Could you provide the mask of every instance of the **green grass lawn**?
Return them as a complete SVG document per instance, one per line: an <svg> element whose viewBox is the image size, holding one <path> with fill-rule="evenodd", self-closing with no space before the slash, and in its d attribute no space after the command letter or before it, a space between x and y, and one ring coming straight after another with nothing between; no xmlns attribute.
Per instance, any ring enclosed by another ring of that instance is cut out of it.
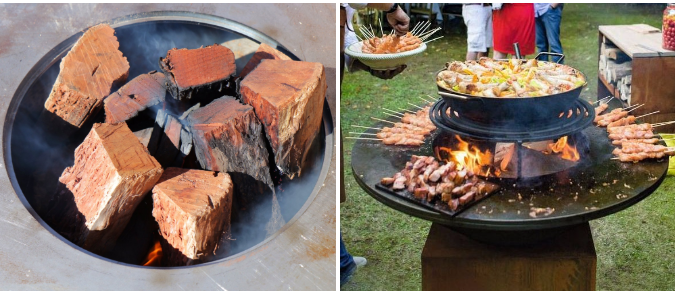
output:
<svg viewBox="0 0 677 291"><path fill-rule="evenodd" d="M623 211L591 222L598 257L597 280L597 290L674 290L674 206L675 178L668 176L656 192L641 202ZM348 249L353 255L366 256L369 261L367 266L359 270L343 290L417 290L421 288L420 254L431 223L396 211L379 203L361 190L354 180L350 169L352 141L346 139L344 148L346 187L348 201L341 204L341 231ZM372 124L369 116L384 117L379 107L389 108L408 107L407 103L422 103L418 96L435 94L434 73L448 61L465 59L466 39L464 34L451 31L442 39L432 43L424 54L413 59L406 70L392 80L379 80L364 72L346 73L341 89L341 127L344 132L350 131L351 124L368 125ZM598 25L645 23L660 28L663 5L641 6L626 4L567 4L564 9L561 31L566 63L583 71L588 77L589 84L582 96L587 99L596 98L597 55Z"/></svg>

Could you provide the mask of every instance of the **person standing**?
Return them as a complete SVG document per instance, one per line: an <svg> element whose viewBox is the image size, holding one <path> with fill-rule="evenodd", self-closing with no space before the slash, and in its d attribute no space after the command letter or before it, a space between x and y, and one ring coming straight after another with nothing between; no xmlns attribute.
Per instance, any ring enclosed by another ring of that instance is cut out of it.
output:
<svg viewBox="0 0 677 291"><path fill-rule="evenodd" d="M539 53L542 52L549 52L562 54L563 51L560 39L560 32L561 16L563 8L563 4L559 3L534 3L535 15L536 37L536 44ZM539 56L539 60L548 61L548 55ZM553 56L552 59L553 62L558 62L561 58Z"/></svg>
<svg viewBox="0 0 677 291"><path fill-rule="evenodd" d="M507 58L508 54L515 55L513 44L518 43L522 56L533 54L535 50L535 30L534 5L531 3L510 3L508 4L497 5L497 9L494 10L492 15L493 31L494 59L503 59Z"/></svg>
<svg viewBox="0 0 677 291"><path fill-rule="evenodd" d="M467 49L466 60L477 60L478 58L488 56L489 49L492 47L493 38L492 33L492 11L491 4L487 3L472 3L470 4L463 4L462 9L462 16L467 29Z"/></svg>

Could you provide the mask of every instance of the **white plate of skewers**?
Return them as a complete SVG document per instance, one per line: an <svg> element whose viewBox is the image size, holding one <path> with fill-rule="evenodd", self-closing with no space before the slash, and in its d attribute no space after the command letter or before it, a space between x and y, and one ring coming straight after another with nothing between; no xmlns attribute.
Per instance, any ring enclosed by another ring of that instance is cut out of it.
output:
<svg viewBox="0 0 677 291"><path fill-rule="evenodd" d="M430 22L420 22L409 32L403 36L397 36L393 33L387 34L383 34L383 30L381 27L381 37L376 37L373 29L362 26L358 29L367 38L362 40L358 35L360 41L349 46L344 52L350 56L359 60L366 65L375 70L384 70L395 69L403 65L407 64L412 57L421 53L427 49L427 43L441 38L443 36L428 40L433 34L442 28L432 29L428 30L430 26Z"/></svg>

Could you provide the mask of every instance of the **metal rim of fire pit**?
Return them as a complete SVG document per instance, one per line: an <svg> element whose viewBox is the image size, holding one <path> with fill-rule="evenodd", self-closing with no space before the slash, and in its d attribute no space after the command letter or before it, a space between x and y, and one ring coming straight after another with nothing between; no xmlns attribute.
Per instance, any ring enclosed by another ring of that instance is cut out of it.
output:
<svg viewBox="0 0 677 291"><path fill-rule="evenodd" d="M527 187L510 187L515 181L504 180L502 184L504 188L471 206L453 217L435 212L402 197L378 189L374 186L384 177L389 177L400 171L412 155L432 155L431 142L427 141L423 146L416 148L383 145L379 142L360 140L353 145L351 166L356 181L370 196L389 207L412 216L479 234L483 231L513 231L550 230L570 226L609 215L631 206L649 196L660 184L666 176L668 167L668 159L644 161L636 164L611 161L613 147L607 138L606 129L590 126L583 131L591 141L589 160L581 161L580 165L563 172L542 177L546 181L556 181L572 173L586 179L580 188L587 191L576 195L576 199L572 199L573 193L562 193L563 201L558 204L562 206L569 201L573 211L565 214L546 217L529 218L524 211L530 201L519 201L518 197L526 196L531 189ZM502 211L501 207L508 207L512 210L521 209L521 216L508 214L494 219L486 213L490 208L496 211ZM604 196L606 206L599 208L594 207L597 196L591 195L585 196L589 191L605 191L610 195L627 195L625 196ZM547 199L554 201L557 197L546 192ZM552 188L568 188L567 182ZM371 127L382 127L388 124L381 122ZM584 199L590 206L581 205ZM567 191L558 189L551 189L551 191Z"/></svg>
<svg viewBox="0 0 677 291"><path fill-rule="evenodd" d="M30 69L17 88L8 107L3 128L3 151L7 174L13 189L17 197L32 216L52 235L77 250L104 261L130 267L149 269L180 269L201 267L218 264L232 260L237 260L255 252L284 232L302 216L310 206L317 196L329 171L334 144L333 124L329 107L326 98L323 103L323 109L322 128L325 134L324 140L325 146L323 155L324 159L319 176L308 198L292 218L280 229L257 244L241 252L229 255L228 257L191 266L173 267L148 267L120 262L90 252L72 243L53 230L35 211L25 197L19 185L13 169L11 150L11 139L14 122L18 109L30 86L50 67L56 62L61 60L84 32L80 31L60 43L49 51ZM222 30L228 30L258 42L270 45L296 60L300 59L272 38L248 26L231 20L216 16L193 12L171 11L156 11L127 15L104 22L115 28L138 23L157 22L187 23L207 26Z"/></svg>
<svg viewBox="0 0 677 291"><path fill-rule="evenodd" d="M577 98L570 110L577 113L572 113L571 118L566 118L552 119L558 122L544 123L534 123L517 127L506 125L499 125L491 126L474 122L461 116L458 117L454 114L447 114L446 111L451 108L447 102L440 100L431 106L430 111L430 119L436 126L442 130L477 139L498 142L520 142L537 141L557 138L578 132L592 124L594 117L594 109L592 105Z"/></svg>

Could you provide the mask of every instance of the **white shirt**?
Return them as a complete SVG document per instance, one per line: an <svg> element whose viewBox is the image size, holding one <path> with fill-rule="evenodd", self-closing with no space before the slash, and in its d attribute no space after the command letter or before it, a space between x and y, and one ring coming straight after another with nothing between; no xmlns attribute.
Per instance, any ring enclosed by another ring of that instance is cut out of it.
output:
<svg viewBox="0 0 677 291"><path fill-rule="evenodd" d="M550 3L534 3L534 5L535 17L539 17L546 13L550 7Z"/></svg>

